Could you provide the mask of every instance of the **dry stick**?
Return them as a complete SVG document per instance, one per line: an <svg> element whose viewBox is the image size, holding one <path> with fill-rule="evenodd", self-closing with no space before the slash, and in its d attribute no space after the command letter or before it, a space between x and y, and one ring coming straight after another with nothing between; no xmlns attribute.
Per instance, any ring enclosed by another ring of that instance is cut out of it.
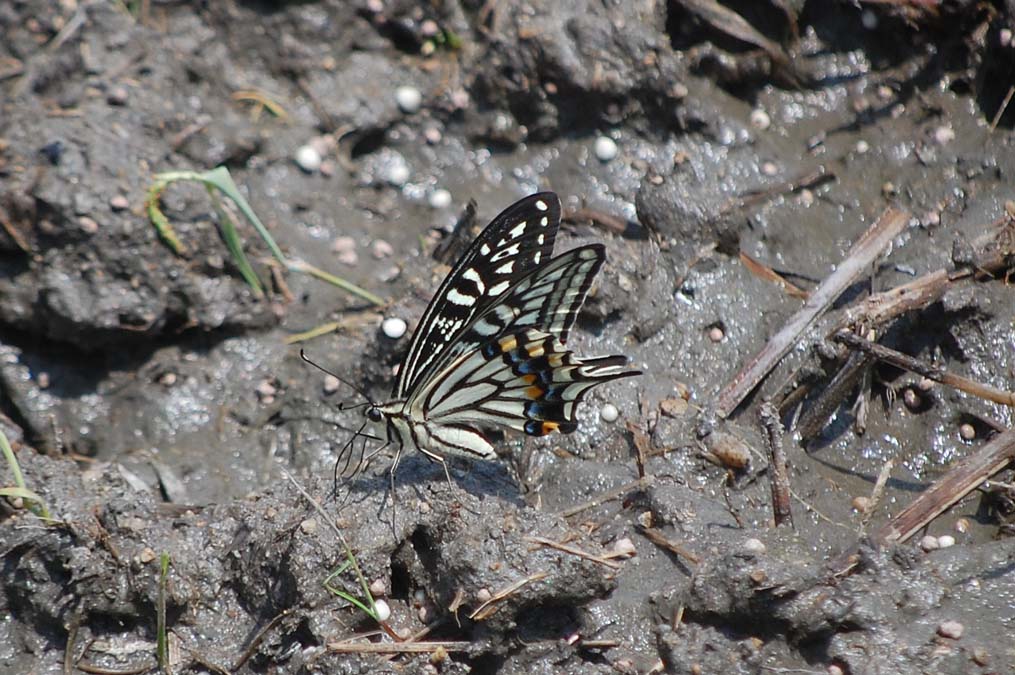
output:
<svg viewBox="0 0 1015 675"><path fill-rule="evenodd" d="M988 478L1002 469L1015 458L1015 429L1009 429L993 439L976 453L960 461L941 479L933 484L894 518L873 533L870 538L878 545L903 542L961 499Z"/></svg>
<svg viewBox="0 0 1015 675"><path fill-rule="evenodd" d="M764 401L760 408L759 414L760 421L766 432L771 457L770 466L770 475L774 520L776 527L786 523L793 528L791 508L790 484L787 469L785 452L783 442L783 429L778 411L772 401Z"/></svg>
<svg viewBox="0 0 1015 675"><path fill-rule="evenodd" d="M1012 85L1009 89L990 124L988 128L988 133L991 134L994 132L1013 97L1015 94L1015 85Z"/></svg>
<svg viewBox="0 0 1015 675"><path fill-rule="evenodd" d="M861 518L861 525L865 529L882 498L888 481L895 464L895 459L888 459L882 467L877 478L868 501L867 507Z"/></svg>
<svg viewBox="0 0 1015 675"><path fill-rule="evenodd" d="M610 490L606 491L587 501L569 508L563 511L559 512L559 516L566 518L614 499L631 490L646 487L654 482L654 477L650 475L644 477Z"/></svg>
<svg viewBox="0 0 1015 675"><path fill-rule="evenodd" d="M449 652L460 652L467 651L472 643L461 641L442 641L440 642L415 642L393 643L328 643L327 647L329 651L340 653L369 653L373 654L410 653L416 654L434 652L442 648Z"/></svg>
<svg viewBox="0 0 1015 675"><path fill-rule="evenodd" d="M1002 390L948 372L942 367L924 362L900 352L862 338L848 331L841 331L835 335L834 339L852 348L861 350L892 365L915 373L982 399L1009 406L1015 406L1015 393Z"/></svg>
<svg viewBox="0 0 1015 675"><path fill-rule="evenodd" d="M494 606L494 604L508 597L527 584L540 580L549 576L549 573L540 571L511 584L496 593L488 600L475 609L468 617L478 622L484 620L498 610L500 606Z"/></svg>
<svg viewBox="0 0 1015 675"><path fill-rule="evenodd" d="M526 536L525 540L532 543L545 546L601 564L612 569L619 569L620 565L604 558L577 548L545 538L536 536Z"/></svg>
<svg viewBox="0 0 1015 675"><path fill-rule="evenodd" d="M640 532L653 543L675 554L696 565L700 563L700 558L695 554L689 551L680 544L670 540L657 529L650 527L638 527Z"/></svg>
<svg viewBox="0 0 1015 675"><path fill-rule="evenodd" d="M806 441L817 436L825 426L828 419L859 381L868 366L875 360L871 357L860 353L853 352L828 385L823 389L818 398L802 415L796 427L801 439Z"/></svg>
<svg viewBox="0 0 1015 675"><path fill-rule="evenodd" d="M781 331L774 336L751 362L735 376L719 396L716 413L721 417L728 417L733 411L792 347L800 336L833 301L869 267L902 230L910 217L904 212L889 208L882 215L855 243L846 259L821 284Z"/></svg>

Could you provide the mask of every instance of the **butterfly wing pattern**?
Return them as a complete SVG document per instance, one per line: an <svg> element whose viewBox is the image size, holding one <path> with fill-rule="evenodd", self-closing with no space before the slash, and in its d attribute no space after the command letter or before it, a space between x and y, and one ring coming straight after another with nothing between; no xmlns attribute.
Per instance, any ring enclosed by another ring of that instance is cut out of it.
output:
<svg viewBox="0 0 1015 675"><path fill-rule="evenodd" d="M522 199L501 213L476 239L439 288L414 335L394 389L395 400L368 410L370 418L387 421L388 442L417 449L440 462L446 455L491 459L497 455L480 428L498 425L539 437L556 430L568 434L576 429L575 410L585 394L595 385L641 373L623 369L628 360L623 356L578 358L565 347L568 333L606 256L603 245L581 246L551 259L553 244L560 220L560 202L554 193L540 193Z"/></svg>

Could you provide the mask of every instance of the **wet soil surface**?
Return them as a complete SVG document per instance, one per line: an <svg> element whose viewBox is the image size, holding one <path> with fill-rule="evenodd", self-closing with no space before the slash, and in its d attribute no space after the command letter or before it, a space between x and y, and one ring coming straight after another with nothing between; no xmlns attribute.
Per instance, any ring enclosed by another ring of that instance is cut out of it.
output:
<svg viewBox="0 0 1015 675"><path fill-rule="evenodd" d="M804 303L784 285L753 271L752 258L804 291L814 290L888 205L909 213L903 234L834 304L830 315L936 270L968 268L980 240L1012 226L1015 209L1012 3L694 2L224 2L206 3L13 0L0 7L0 426L14 446L28 488L42 496L55 522L45 523L14 500L0 505L0 673L139 672L156 667L159 608L163 608L171 673L1015 672L1015 493L1010 469L973 492L908 541L892 546L864 538L1014 419L1010 408L886 367L868 367L810 438L786 434L793 526L774 527L766 444L756 411L764 398L781 402L786 426L808 410L843 360L819 323L726 421L713 414L717 394ZM602 241L609 256L568 344L577 354L626 354L643 374L596 388L581 407L578 432L535 439L496 436L500 462L449 463L450 476L419 453L402 456L390 490L387 450L333 495L335 461L363 418L357 395L301 361L298 350L377 398L385 397L414 325L447 268L432 257L472 198L481 224L522 196L545 188L560 194L567 215L556 250ZM1005 391L1015 387L1015 293L1002 275L957 280L941 297L905 313L873 336L886 345ZM177 255L160 239L144 208L154 174L170 170L206 171L223 164L288 257L326 269L385 299L383 308L307 275L279 270L251 227L241 226L246 251L268 292L260 298L246 285L219 234L222 215L201 185L175 182L159 203L186 249ZM364 599L348 550L372 593L391 609L383 626L329 588ZM380 329L385 317L407 320L410 333L394 339ZM296 346L286 339L331 322L338 326Z"/></svg>

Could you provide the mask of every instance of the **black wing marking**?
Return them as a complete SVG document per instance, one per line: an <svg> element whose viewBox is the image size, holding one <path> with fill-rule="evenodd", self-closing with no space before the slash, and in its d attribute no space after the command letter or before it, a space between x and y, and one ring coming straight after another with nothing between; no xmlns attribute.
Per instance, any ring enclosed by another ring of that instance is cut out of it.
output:
<svg viewBox="0 0 1015 675"><path fill-rule="evenodd" d="M423 315L414 334L394 387L393 396L399 400L415 389L433 364L439 362L448 345L454 343L476 317L498 302L499 297L511 288L513 281L533 270L550 258L561 215L560 201L554 193L544 192L525 197L503 211L479 235L442 283Z"/></svg>

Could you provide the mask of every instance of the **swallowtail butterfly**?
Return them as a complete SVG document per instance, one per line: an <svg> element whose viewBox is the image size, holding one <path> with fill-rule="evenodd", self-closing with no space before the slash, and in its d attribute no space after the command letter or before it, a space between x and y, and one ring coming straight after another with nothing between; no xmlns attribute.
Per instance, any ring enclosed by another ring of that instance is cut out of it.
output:
<svg viewBox="0 0 1015 675"><path fill-rule="evenodd" d="M623 355L577 358L565 346L571 328L593 280L605 259L604 245L585 245L552 258L554 242L561 220L561 203L554 193L546 192L524 197L497 216L475 240L446 277L421 318L397 376L390 403L370 404L365 411L368 420L385 423L388 443L418 450L442 464L446 455L494 460L494 448L480 429L497 425L538 437L556 430L567 434L577 429L575 411L583 396L595 385L641 373L623 369L628 360Z"/></svg>

